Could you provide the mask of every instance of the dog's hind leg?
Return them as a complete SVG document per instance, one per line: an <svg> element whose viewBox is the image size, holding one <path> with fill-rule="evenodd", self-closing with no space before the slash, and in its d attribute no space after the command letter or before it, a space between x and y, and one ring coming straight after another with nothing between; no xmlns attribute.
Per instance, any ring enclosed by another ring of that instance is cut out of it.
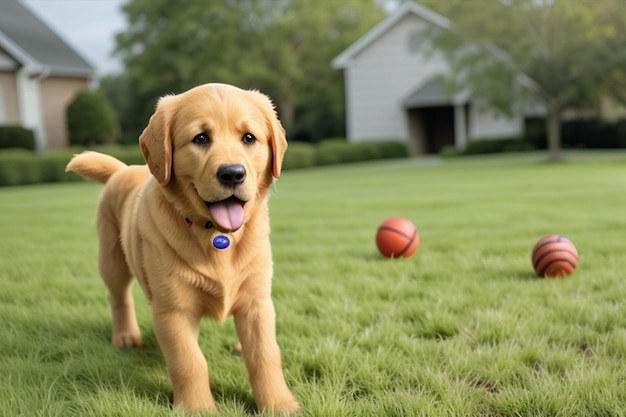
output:
<svg viewBox="0 0 626 417"><path fill-rule="evenodd" d="M133 279L126 261L120 240L119 230L116 224L103 216L99 216L97 224L99 240L99 269L101 276L109 291L109 298L112 314L112 343L118 347L142 346L142 341L137 321L132 293Z"/></svg>

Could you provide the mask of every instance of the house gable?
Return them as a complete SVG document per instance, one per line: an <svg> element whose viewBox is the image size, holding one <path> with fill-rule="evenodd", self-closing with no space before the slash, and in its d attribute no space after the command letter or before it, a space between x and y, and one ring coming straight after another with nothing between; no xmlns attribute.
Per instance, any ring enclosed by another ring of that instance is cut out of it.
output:
<svg viewBox="0 0 626 417"><path fill-rule="evenodd" d="M17 0L1 0L0 5L0 48L24 67L45 67L49 74L63 76L92 77L94 73L94 68L58 35L40 20L29 10Z"/></svg>
<svg viewBox="0 0 626 417"><path fill-rule="evenodd" d="M67 145L67 138L65 114L66 107L78 90L88 88L95 74L95 69L69 45L25 6L17 0L0 0L0 100L1 106L0 123L20 124L34 133L37 149L41 150L51 147L62 147Z"/></svg>
<svg viewBox="0 0 626 417"><path fill-rule="evenodd" d="M350 46L333 60L331 64L334 69L346 69L356 57L387 32L395 27L399 21L403 19L410 14L416 16L425 23L443 28L450 28L450 23L448 19L419 4L411 2L407 2L402 5L392 14Z"/></svg>

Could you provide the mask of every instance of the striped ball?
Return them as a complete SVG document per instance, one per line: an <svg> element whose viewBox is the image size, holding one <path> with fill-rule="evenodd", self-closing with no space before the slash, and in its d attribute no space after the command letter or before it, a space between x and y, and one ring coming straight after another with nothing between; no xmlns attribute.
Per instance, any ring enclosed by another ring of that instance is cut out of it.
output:
<svg viewBox="0 0 626 417"><path fill-rule="evenodd" d="M578 253L576 248L572 242L563 236L554 234L545 236L538 241L533 249L531 257L534 269L539 277L547 277L551 278L558 277L564 277L573 273L578 264Z"/></svg>
<svg viewBox="0 0 626 417"><path fill-rule="evenodd" d="M380 225L377 232L376 239L376 243L380 253L385 257L394 258L402 257L407 258L411 256L417 251L419 244L419 235L413 223L407 219L398 217L388 219Z"/></svg>

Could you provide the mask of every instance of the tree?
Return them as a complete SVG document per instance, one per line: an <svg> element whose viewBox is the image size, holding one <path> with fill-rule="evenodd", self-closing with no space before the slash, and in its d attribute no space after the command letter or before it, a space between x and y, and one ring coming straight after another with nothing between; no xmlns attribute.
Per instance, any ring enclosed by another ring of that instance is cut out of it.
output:
<svg viewBox="0 0 626 417"><path fill-rule="evenodd" d="M106 96L113 106L117 113L122 135L118 141L123 144L137 144L139 137L147 123L147 119L144 118L144 107L137 95L136 90L126 74L109 75L104 77L100 80L100 91ZM152 103L152 111L154 108L154 103Z"/></svg>
<svg viewBox="0 0 626 417"><path fill-rule="evenodd" d="M128 29L117 36L117 50L125 62L126 74L137 104L144 103L137 120L146 120L153 111L156 99L163 94L180 92L196 85L208 82L224 82L247 88L256 88L270 95L276 104L284 125L288 128L295 125L296 109L299 102L319 89L329 91L326 107L341 115L343 111L341 74L330 69L330 60L385 16L377 0L345 0L341 2L300 0L242 0L216 1L192 0L177 2L166 0L130 0L123 8L129 23Z"/></svg>
<svg viewBox="0 0 626 417"><path fill-rule="evenodd" d="M611 74L611 83L625 82L626 54L623 48L626 37L624 22L625 9L619 5L620 0L571 1L565 0L494 0L475 2L453 0L443 7L452 21L452 29L433 33L433 44L436 50L441 51L453 70L445 78L447 87L454 91L469 88L475 96L484 100L493 108L509 113L520 93L518 86L522 85L544 104L547 115L547 135L551 160L561 159L560 131L562 115L566 109L593 106L603 95L611 92L609 82L603 75Z"/></svg>
<svg viewBox="0 0 626 417"><path fill-rule="evenodd" d="M596 65L594 81L603 86L610 96L626 108L626 65L623 65L626 61L626 13L623 2L611 1L604 5L604 12L597 18L595 29L589 35L598 42L591 60Z"/></svg>
<svg viewBox="0 0 626 417"><path fill-rule="evenodd" d="M76 95L74 99L69 105L66 111L69 142L72 145L88 146L114 142L119 132L119 127L115 111L105 95L100 92L85 90L81 90Z"/></svg>

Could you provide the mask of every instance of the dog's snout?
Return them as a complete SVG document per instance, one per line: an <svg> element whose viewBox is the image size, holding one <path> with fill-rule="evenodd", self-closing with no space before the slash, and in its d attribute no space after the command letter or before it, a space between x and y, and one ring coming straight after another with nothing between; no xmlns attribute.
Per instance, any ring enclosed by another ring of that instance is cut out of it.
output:
<svg viewBox="0 0 626 417"><path fill-rule="evenodd" d="M246 171L243 165L237 164L223 164L218 167L217 176L221 182L227 185L236 185L244 182L246 175Z"/></svg>

